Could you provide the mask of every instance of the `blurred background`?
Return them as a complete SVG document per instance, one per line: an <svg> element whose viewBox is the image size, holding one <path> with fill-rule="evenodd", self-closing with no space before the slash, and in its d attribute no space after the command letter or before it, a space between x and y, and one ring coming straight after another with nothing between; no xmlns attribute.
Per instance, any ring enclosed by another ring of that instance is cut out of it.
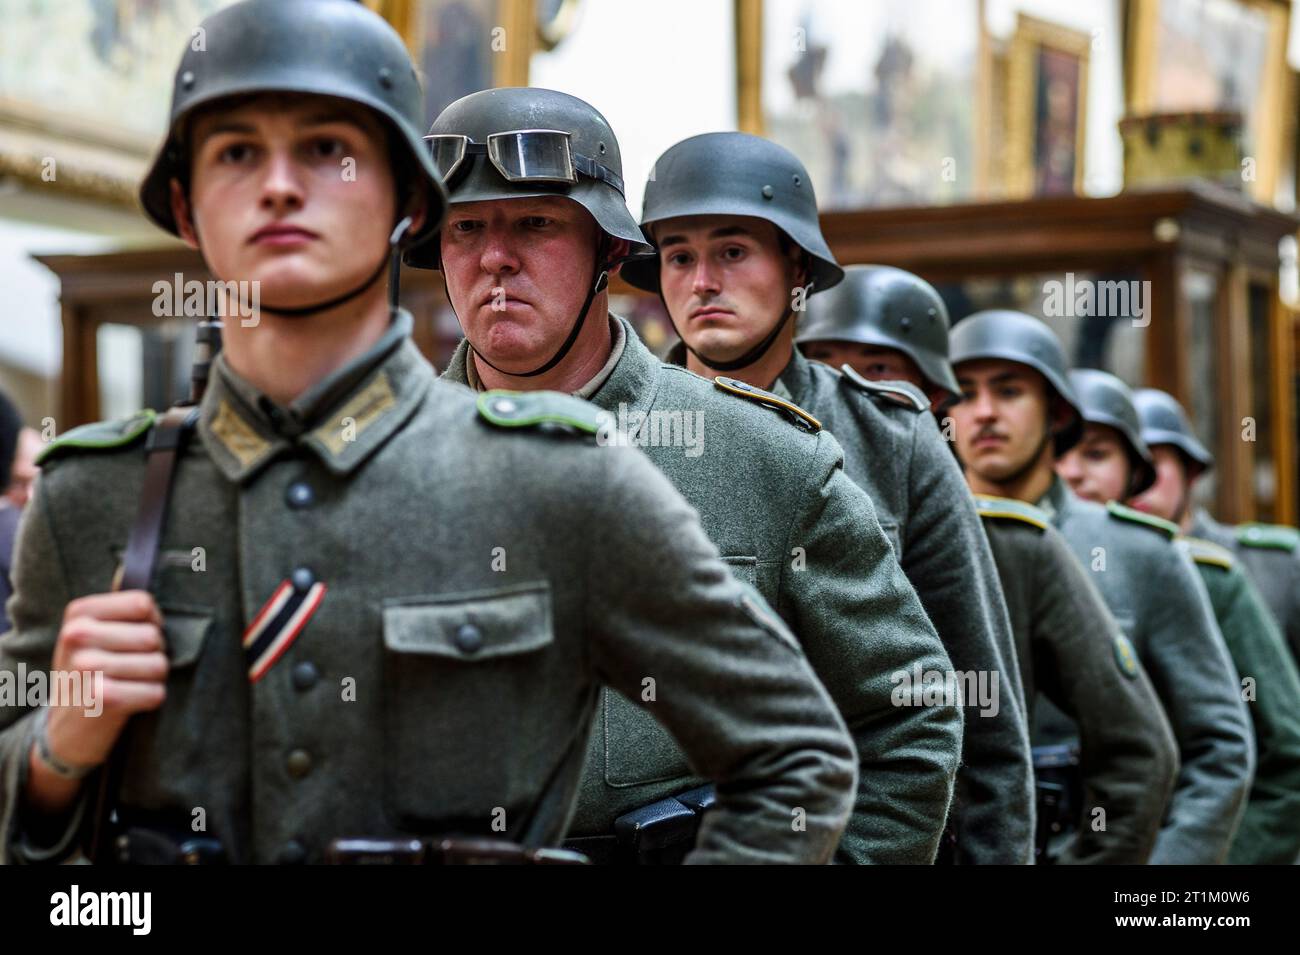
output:
<svg viewBox="0 0 1300 955"><path fill-rule="evenodd" d="M1132 384L1165 388L1183 400L1219 465L1197 488L1224 520L1296 521L1300 498L1297 482L1297 97L1300 33L1288 0L616 0L366 0L406 38L428 91L428 119L460 95L488 86L533 84L575 93L604 112L621 140L630 207L638 214L643 184L659 153L687 135L736 128L772 137L797 153L811 170L830 243L842 263L890 263L920 273L941 288L955 321L978 309L1006 305L1044 317L1062 337L1075 363L1113 371ZM135 187L164 128L174 67L196 24L227 0L0 0L0 388L14 399L27 423L46 432L169 403L186 391L192 330L187 320L153 316L154 282L208 277L199 257L150 225L136 207ZM417 318L417 342L440 365L460 335L435 274L406 271L403 296ZM1049 289L1071 283L1138 282L1150 301L1105 301L1051 314ZM652 347L667 348L673 337L656 301L616 283L614 309L632 317Z"/></svg>

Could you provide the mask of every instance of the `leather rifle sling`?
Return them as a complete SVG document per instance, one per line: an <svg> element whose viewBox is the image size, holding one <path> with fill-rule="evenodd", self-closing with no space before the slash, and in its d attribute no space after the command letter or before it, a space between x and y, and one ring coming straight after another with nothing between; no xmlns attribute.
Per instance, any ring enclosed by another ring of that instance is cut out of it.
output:
<svg viewBox="0 0 1300 955"><path fill-rule="evenodd" d="M147 460L137 516L130 530L121 568L113 583L112 591L149 590L161 542L163 527L179 453L198 420L198 408L190 403L170 408L150 431L146 450ZM101 862L111 809L109 802L118 787L125 757L127 724L100 773L86 854L92 862Z"/></svg>

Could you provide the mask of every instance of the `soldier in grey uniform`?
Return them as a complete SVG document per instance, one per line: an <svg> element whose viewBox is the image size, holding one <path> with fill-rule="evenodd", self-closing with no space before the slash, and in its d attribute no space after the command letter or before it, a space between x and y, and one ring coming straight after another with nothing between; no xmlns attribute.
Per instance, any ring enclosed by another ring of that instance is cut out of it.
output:
<svg viewBox="0 0 1300 955"><path fill-rule="evenodd" d="M1199 571L1242 684L1242 694L1251 717L1256 745L1256 771L1246 808L1227 860L1234 864L1291 863L1300 851L1300 674L1273 617L1240 561L1228 547L1197 536L1193 513L1186 506L1191 489L1181 450L1163 443L1160 467L1156 466L1145 437L1168 440L1171 430L1194 450L1204 450L1189 442L1181 407L1173 416L1166 401L1144 402L1145 417L1141 419L1129 389L1111 375L1091 370L1070 373L1091 427L1108 428L1129 450L1129 458L1146 459L1150 481L1134 493L1144 510L1171 523L1180 532L1193 534L1180 539ZM1109 463L1112 486L1124 483L1126 463L1122 458ZM1107 461L1089 465L1104 481ZM1165 485L1152 488L1159 470Z"/></svg>
<svg viewBox="0 0 1300 955"><path fill-rule="evenodd" d="M427 139L449 186L451 207L440 242L412 252L411 264L442 269L451 302L466 333L444 376L480 389L491 386L523 391L554 387L588 398L606 412L604 440L638 444L700 514L706 530L735 575L757 587L792 629L850 726L860 758L858 799L837 858L855 862L932 862L944 824L960 752L961 711L957 705L896 706L896 675L951 667L933 628L895 559L867 495L844 475L840 446L812 417L790 403L726 378L711 382L655 358L624 319L609 314L604 280L622 258L646 247L622 196L620 154L615 134L597 110L575 97L539 88L483 90L453 103L436 119ZM693 838L693 817L709 804L685 753L645 713L655 707L653 689L636 693L641 710L615 690L604 692L572 833L575 846L603 859L667 860L673 845ZM534 160L525 178L495 159L494 143L521 141Z"/></svg>
<svg viewBox="0 0 1300 955"><path fill-rule="evenodd" d="M955 324L950 336L950 356L963 397L951 410L958 452L973 490L1030 502L1047 511L1103 596L1157 690L1178 743L1182 767L1150 862L1155 863L1212 863L1224 861L1244 805L1253 770L1253 748L1248 716L1239 695L1234 668L1211 612L1205 592L1188 558L1173 545L1173 532L1164 524L1114 502L1104 506L1077 498L1052 470L1056 456L1076 444L1083 430L1078 404L1068 380L1061 344L1044 322L1019 312L998 310L977 313ZM1061 742L1078 731L1037 721L1046 742Z"/></svg>
<svg viewBox="0 0 1300 955"><path fill-rule="evenodd" d="M1133 398L1142 423L1143 436L1152 449L1158 476L1154 487L1133 502L1136 507L1162 512L1187 532L1230 549L1242 561L1287 639L1292 657L1300 665L1300 531L1290 526L1249 522L1234 526L1224 525L1211 516L1205 508L1192 506L1191 493L1195 480L1213 465L1213 456L1197 438L1181 405L1168 393L1155 389L1138 389Z"/></svg>
<svg viewBox="0 0 1300 955"><path fill-rule="evenodd" d="M653 710L718 794L691 861L829 861L851 807L856 775L852 746L834 706L786 628L724 565L687 504L639 452L595 446L596 410L567 395L517 396L508 406L436 378L409 338L412 317L388 302L382 280L404 249L437 234L446 194L420 139L421 91L402 39L376 15L346 0L247 0L205 19L206 50L187 50L176 75L170 134L141 189L152 219L199 249L223 281L261 281L262 306L250 328L233 318L188 442L154 424L152 413L73 430L50 446L18 547L12 629L0 642L0 669L103 674L100 714L67 698L50 707L29 699L0 713L0 860L59 861L71 852L106 760L122 772L110 790L113 858L129 861L222 858L241 863L497 857L464 837L511 840L519 859L538 860L564 837L602 683L636 698L647 677L661 687ZM162 522L159 560L146 560L145 587L110 592L115 574L138 575L137 506ZM170 506L140 485L175 454Z"/></svg>
<svg viewBox="0 0 1300 955"><path fill-rule="evenodd" d="M622 275L631 285L659 294L682 340L668 359L706 376L729 375L806 409L837 438L845 452L845 472L868 492L902 565L941 638L957 672L998 681L999 707L981 707L968 700L962 764L958 774L948 843L941 857L970 863L1024 863L1032 859L1033 815L1032 775L1023 700L1012 635L995 568L973 503L923 399L906 385L875 383L807 361L793 342L795 319L812 295L835 284L842 274L820 231L815 194L806 169L788 149L743 133L710 133L679 142L658 159L646 188L641 225L658 249L657 257L627 263Z"/></svg>
<svg viewBox="0 0 1300 955"><path fill-rule="evenodd" d="M975 501L987 533L1011 619L1031 722L1039 693L1079 725L1079 745L1065 754L1059 749L1035 750L1035 760L1052 765L1037 769L1039 861L1108 864L1142 864L1150 856L1177 773L1177 747L1154 688L1092 582L1046 514L1028 503L978 494ZM948 312L939 292L918 276L889 266L849 266L843 283L812 301L797 340L808 358L851 368L869 380L905 380L927 395L936 414L960 395L948 359ZM1104 809L1104 828L1098 828L1096 808ZM1058 847L1053 856L1045 856L1049 839Z"/></svg>

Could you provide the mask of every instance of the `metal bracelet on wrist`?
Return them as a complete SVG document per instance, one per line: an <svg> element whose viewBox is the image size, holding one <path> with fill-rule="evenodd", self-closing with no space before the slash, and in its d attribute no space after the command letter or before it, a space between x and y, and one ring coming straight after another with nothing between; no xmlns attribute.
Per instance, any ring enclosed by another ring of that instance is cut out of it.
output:
<svg viewBox="0 0 1300 955"><path fill-rule="evenodd" d="M70 764L62 760L53 753L49 743L48 734L49 713L47 709L40 718L40 726L37 734L36 745L37 758L48 768L57 775L63 778L71 780L81 780L95 770L97 766L92 765L86 766Z"/></svg>

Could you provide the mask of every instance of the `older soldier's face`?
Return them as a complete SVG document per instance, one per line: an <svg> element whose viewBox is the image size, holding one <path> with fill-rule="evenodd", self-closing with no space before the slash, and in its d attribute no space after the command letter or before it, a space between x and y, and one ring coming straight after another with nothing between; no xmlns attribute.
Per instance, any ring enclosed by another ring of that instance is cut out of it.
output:
<svg viewBox="0 0 1300 955"><path fill-rule="evenodd" d="M1115 429L1105 425L1087 423L1081 441L1064 454L1056 463L1056 471L1079 497L1099 503L1124 500L1130 478L1131 466L1124 440Z"/></svg>
<svg viewBox="0 0 1300 955"><path fill-rule="evenodd" d="M473 348L506 373L527 371L556 353L570 331L593 280L594 256L601 230L593 218L580 204L559 195L456 204L452 206L441 235L442 268L451 303Z"/></svg>
<svg viewBox="0 0 1300 955"><path fill-rule="evenodd" d="M665 220L654 227L655 237L659 249L661 291L678 333L696 351L722 361L738 358L768 335L788 305L802 277L794 248L784 252L777 227L762 219L739 216L693 216Z"/></svg>
<svg viewBox="0 0 1300 955"><path fill-rule="evenodd" d="M1050 392L1045 380L1034 370L1018 363L997 359L980 359L962 363L955 368L962 397L949 411L954 422L956 446L962 463L983 479L996 483L1007 479L1029 465L1040 452L1046 439L1050 410Z"/></svg>
<svg viewBox="0 0 1300 955"><path fill-rule="evenodd" d="M269 95L198 114L191 127L191 180L188 198L174 181L172 203L184 239L201 249L209 266L220 280L259 281L261 300L292 308L346 293L375 271L395 222L396 200L385 131L377 119L358 106L328 97Z"/></svg>

